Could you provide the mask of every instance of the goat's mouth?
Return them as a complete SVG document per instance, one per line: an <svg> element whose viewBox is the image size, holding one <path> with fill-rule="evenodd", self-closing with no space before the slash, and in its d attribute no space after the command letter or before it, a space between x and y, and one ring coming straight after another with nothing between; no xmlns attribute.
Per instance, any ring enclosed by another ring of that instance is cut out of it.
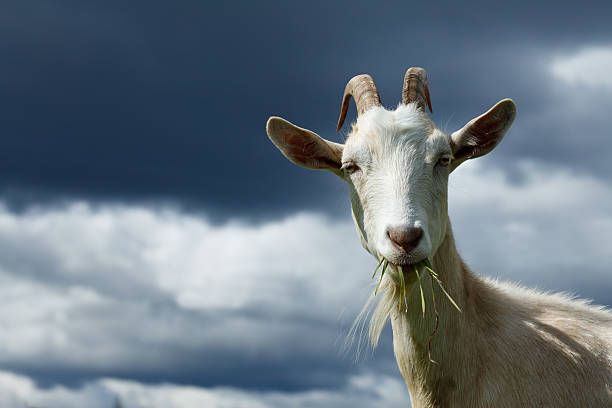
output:
<svg viewBox="0 0 612 408"><path fill-rule="evenodd" d="M432 288L432 298L437 319L437 309L435 309L435 297L433 289L434 280L437 283L440 289L456 309L461 312L460 308L446 290L437 272L434 270L429 258L425 258L417 263L409 264L396 264L389 262L386 258L381 257L380 261L374 272L372 278L374 278L380 266L382 265L380 280L375 291L376 295L387 269L391 264L391 269L395 270L396 276L391 277L399 291L399 309L401 313L402 305L405 305L405 310L408 311L408 305L406 299L408 285L415 281L418 281L423 315L425 315L425 299L423 291L422 281L427 275L431 278Z"/></svg>
<svg viewBox="0 0 612 408"><path fill-rule="evenodd" d="M402 292L406 292L407 287L413 285L418 280L420 280L420 275L424 273L425 267L430 267L431 265L428 258L425 257L418 261L412 262L392 262L383 256L382 256L372 276L373 280L380 269L380 276L378 284L375 291L375 295L377 293L387 270L393 271L388 274L391 280L399 287L400 287Z"/></svg>
<svg viewBox="0 0 612 408"><path fill-rule="evenodd" d="M405 273L414 273L414 269L417 268L422 269L424 264L430 265L428 256L416 256L407 255L395 260L388 260L390 266L392 266L394 270L397 270L400 266Z"/></svg>

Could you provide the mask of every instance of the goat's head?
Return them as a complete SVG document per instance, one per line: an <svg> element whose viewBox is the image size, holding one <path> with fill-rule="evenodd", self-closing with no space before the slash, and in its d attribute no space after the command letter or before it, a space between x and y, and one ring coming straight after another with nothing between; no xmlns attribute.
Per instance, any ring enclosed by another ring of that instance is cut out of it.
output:
<svg viewBox="0 0 612 408"><path fill-rule="evenodd" d="M448 226L447 203L447 184L449 174L463 161L486 154L499 143L515 118L515 104L509 99L501 100L487 112L469 122L462 128L449 136L440 131L426 114L426 107L431 107L426 74L422 68L410 68L405 75L401 104L393 111L382 108L375 84L369 75L358 75L349 81L345 89L337 130L339 131L344 121L351 97L355 99L358 116L344 145L325 140L309 130L300 128L278 117L268 119L267 130L270 139L290 161L306 168L330 170L347 182L350 192L353 218L363 246L378 259L384 256L391 263L397 265L409 265L433 256L444 239Z"/></svg>

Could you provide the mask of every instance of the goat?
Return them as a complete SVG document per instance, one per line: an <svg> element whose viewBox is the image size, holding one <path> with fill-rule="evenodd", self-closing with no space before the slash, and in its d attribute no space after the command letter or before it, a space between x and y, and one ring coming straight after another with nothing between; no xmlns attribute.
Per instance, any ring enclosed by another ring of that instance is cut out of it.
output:
<svg viewBox="0 0 612 408"><path fill-rule="evenodd" d="M437 128L425 111L431 105L426 73L422 68L410 68L405 75L401 102L394 111L383 108L374 82L368 74L354 76L345 87L337 129L341 130L352 96L356 104L358 116L344 144L334 143L278 117L271 117L267 123L268 137L291 162L307 168L329 170L348 183L354 223L363 247L378 260L387 260L389 267L382 283L378 304L372 314L369 333L375 347L386 320L391 319L394 352L399 368L409 390L413 408L451 407L612 407L612 313L603 308L559 294L545 294L509 283L499 282L474 274L457 253L447 209L448 175L463 162L486 154L499 144L517 115L513 100L504 99L451 135L447 135ZM416 277L415 266L428 259L447 291L461 309L461 314L440 294L436 315L429 307L423 316L419 284L426 293L435 290L433 280ZM436 336L430 336L439 316Z"/></svg>

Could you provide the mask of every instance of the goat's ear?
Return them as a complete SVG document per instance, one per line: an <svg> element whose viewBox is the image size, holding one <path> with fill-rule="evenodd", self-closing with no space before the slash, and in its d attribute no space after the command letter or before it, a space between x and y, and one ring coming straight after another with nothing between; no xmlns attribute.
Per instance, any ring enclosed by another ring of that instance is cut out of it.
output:
<svg viewBox="0 0 612 408"><path fill-rule="evenodd" d="M298 165L311 169L316 169L329 170L339 175L340 171L343 148L343 145L325 140L313 132L296 126L289 122L279 117L272 117L268 120L266 129L268 136L272 142L282 153L286 157L292 162Z"/></svg>
<svg viewBox="0 0 612 408"><path fill-rule="evenodd" d="M473 158L483 156L495 148L501 141L503 137L510 127L516 116L516 107L514 103L511 99L504 99L499 102L488 111L480 116L471 120L461 129L453 133L450 137L453 154L453 158L451 171L464 161Z"/></svg>

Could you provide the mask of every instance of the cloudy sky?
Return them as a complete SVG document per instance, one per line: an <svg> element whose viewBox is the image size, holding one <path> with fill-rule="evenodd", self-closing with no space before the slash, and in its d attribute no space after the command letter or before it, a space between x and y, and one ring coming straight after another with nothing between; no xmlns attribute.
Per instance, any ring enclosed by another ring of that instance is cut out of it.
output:
<svg viewBox="0 0 612 408"><path fill-rule="evenodd" d="M118 397L126 408L209 407L407 407L408 395L393 358L388 327L379 348L355 358L355 350L342 348L349 326L372 290L370 275L376 262L362 250L351 222L346 187L334 176L293 166L267 140L264 124L270 115L280 116L340 143L345 136L334 132L342 91L353 74L371 73L386 108L399 103L403 74L410 65L427 68L434 112L431 117L443 131L451 132L504 97L515 99L519 116L501 145L491 155L464 165L453 174L449 189L450 214L461 254L477 272L548 290L564 290L612 307L612 168L609 119L612 112L612 7L605 2L495 2L419 2L395 1L279 2L129 1L0 1L0 407L111 407Z"/></svg>

